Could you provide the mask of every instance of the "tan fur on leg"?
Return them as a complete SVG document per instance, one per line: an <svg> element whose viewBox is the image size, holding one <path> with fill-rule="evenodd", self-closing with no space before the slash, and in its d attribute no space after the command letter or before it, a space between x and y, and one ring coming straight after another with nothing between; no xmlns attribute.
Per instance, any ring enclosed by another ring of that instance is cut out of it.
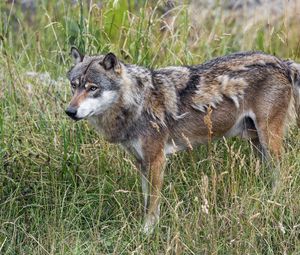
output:
<svg viewBox="0 0 300 255"><path fill-rule="evenodd" d="M259 122L258 126L259 134L260 138L259 138L262 145L265 148L267 155L275 160L272 162L270 161L273 172L273 181L272 179L273 193L277 190L280 177L280 161L282 153L282 147L284 131L284 120L285 116L277 114L276 117L270 120L269 123L263 122Z"/></svg>
<svg viewBox="0 0 300 255"><path fill-rule="evenodd" d="M152 149L147 151L145 154L147 157L145 165L147 169L148 175L149 186L150 194L145 217L144 229L143 229L145 233L151 233L153 228L155 224L159 219L159 214L160 210L159 206L160 202L160 195L163 183L163 176L165 161L165 157L163 148L164 144L160 143L155 145L147 147Z"/></svg>

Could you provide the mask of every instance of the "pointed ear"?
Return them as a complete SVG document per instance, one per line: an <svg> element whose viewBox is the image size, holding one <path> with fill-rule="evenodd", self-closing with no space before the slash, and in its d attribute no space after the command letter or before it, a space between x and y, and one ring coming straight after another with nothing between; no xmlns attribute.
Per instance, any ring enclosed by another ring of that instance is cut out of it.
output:
<svg viewBox="0 0 300 255"><path fill-rule="evenodd" d="M72 46L71 49L71 54L73 58L74 64L77 64L83 61L84 57L84 55L80 53L80 52L76 47Z"/></svg>
<svg viewBox="0 0 300 255"><path fill-rule="evenodd" d="M119 69L119 67L120 65L118 60L116 56L112 53L108 53L104 58L102 62L99 63L104 67L105 70L109 70L113 68L115 70Z"/></svg>

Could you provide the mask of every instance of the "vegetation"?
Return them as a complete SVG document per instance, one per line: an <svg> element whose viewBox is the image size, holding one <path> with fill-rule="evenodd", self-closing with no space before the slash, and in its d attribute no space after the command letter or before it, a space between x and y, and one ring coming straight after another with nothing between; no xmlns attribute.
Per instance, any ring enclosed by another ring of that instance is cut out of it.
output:
<svg viewBox="0 0 300 255"><path fill-rule="evenodd" d="M70 46L75 45L88 54L112 51L125 61L154 68L159 66L201 63L213 57L241 50L260 50L300 62L299 17L286 15L270 21L263 19L255 23L242 19L240 13L227 15L219 4L193 18L188 5L176 6L170 13L175 20L174 27L161 29L165 20L161 12L161 3L138 1L103 1L102 6L80 2L40 0L33 13L17 4L1 1L0 40L0 254L300 254L300 159L299 130L293 128L287 137L277 191L273 193L270 187L272 172L257 159L247 142L237 139L223 140L169 157L165 175L160 223L152 235L146 237L141 231L143 208L140 179L133 165L133 158L117 146L107 143L84 121L74 123L63 113L72 93L64 74L72 64L69 54Z"/></svg>

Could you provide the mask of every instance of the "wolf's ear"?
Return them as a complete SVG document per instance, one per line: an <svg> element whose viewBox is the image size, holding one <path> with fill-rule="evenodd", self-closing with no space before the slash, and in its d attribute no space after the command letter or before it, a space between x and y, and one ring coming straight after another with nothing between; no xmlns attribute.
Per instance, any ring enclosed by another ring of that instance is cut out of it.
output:
<svg viewBox="0 0 300 255"><path fill-rule="evenodd" d="M112 53L108 53L100 63L104 68L106 70L114 69L116 72L120 72L120 64L116 56Z"/></svg>
<svg viewBox="0 0 300 255"><path fill-rule="evenodd" d="M71 49L71 54L73 58L74 64L77 64L83 61L84 57L84 55L80 53L80 52L76 47L72 46Z"/></svg>

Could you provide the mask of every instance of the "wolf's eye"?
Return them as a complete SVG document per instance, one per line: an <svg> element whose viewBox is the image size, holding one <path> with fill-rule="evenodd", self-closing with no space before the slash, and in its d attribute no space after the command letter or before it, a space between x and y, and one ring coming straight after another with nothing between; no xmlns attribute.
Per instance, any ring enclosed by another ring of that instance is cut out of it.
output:
<svg viewBox="0 0 300 255"><path fill-rule="evenodd" d="M71 87L74 89L76 89L77 85L75 83L71 83Z"/></svg>
<svg viewBox="0 0 300 255"><path fill-rule="evenodd" d="M91 91L96 91L98 88L99 87L93 86L92 86L88 89Z"/></svg>

